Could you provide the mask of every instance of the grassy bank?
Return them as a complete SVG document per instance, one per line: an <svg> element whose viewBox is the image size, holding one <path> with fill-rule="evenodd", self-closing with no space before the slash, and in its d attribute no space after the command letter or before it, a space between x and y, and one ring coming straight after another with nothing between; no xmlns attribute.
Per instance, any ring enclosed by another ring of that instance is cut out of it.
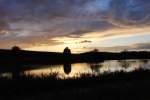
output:
<svg viewBox="0 0 150 100"><path fill-rule="evenodd" d="M63 79L56 79L57 75L56 73L47 77L41 77L43 78L37 77L37 78L30 76L21 76L17 78L19 79L14 79L0 78L1 84L0 82L0 87L1 91L3 91L0 96L1 99L5 98L9 99L9 97L10 97L16 100L21 100L19 99L28 100L46 100L57 99L59 98L75 100L80 98L85 99L97 99L106 100L111 99L124 100L133 99L148 100L150 99L149 92L148 92L150 88L150 71L148 70L138 70L131 72L127 73L123 72L107 73L101 76L97 76L89 74L84 74L80 76L82 77L62 80Z"/></svg>

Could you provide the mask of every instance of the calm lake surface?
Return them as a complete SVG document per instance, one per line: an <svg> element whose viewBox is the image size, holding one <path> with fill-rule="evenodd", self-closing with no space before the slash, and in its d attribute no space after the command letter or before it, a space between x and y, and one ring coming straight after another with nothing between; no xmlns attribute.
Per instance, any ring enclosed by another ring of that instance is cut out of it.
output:
<svg viewBox="0 0 150 100"><path fill-rule="evenodd" d="M104 73L108 73L120 71L130 72L131 71L141 69L150 69L150 60L146 59L142 60L110 60L102 62L96 63L78 63L70 64L72 63L67 63L60 65L25 65L25 67L31 68L31 69L21 72L21 74L30 75L34 76L35 77L42 77L44 74L44 76L48 76L52 74L56 74L57 72L57 77L63 79L75 77L81 77L79 76L83 74L87 74L102 75ZM1 73L0 76L5 77L10 77L12 73Z"/></svg>
<svg viewBox="0 0 150 100"><path fill-rule="evenodd" d="M52 73L56 73L58 74L58 78L67 78L76 77L80 77L81 74L89 74L100 75L104 73L109 73L119 71L123 71L128 72L139 69L139 68L146 69L150 69L150 60L113 60L109 61L106 61L98 63L77 63L71 64L67 63L63 65L50 65L42 66L38 69L28 70L24 72L27 75L33 75L39 77L43 75L47 76L48 75Z"/></svg>

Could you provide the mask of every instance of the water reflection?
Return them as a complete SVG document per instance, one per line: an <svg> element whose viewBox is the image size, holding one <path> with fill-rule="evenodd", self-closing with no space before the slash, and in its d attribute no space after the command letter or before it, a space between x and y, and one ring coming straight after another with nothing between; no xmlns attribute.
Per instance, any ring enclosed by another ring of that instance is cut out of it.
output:
<svg viewBox="0 0 150 100"><path fill-rule="evenodd" d="M146 64L150 61L147 59L143 59L139 61L142 62L140 63Z"/></svg>
<svg viewBox="0 0 150 100"><path fill-rule="evenodd" d="M98 73L96 74L100 73L100 69L102 66L102 64L100 63L89 63L89 65L92 71L92 73Z"/></svg>
<svg viewBox="0 0 150 100"><path fill-rule="evenodd" d="M21 64L17 63L11 63L7 64L1 64L0 71L0 77L4 77L18 79L19 78L21 73L23 72L23 68Z"/></svg>
<svg viewBox="0 0 150 100"><path fill-rule="evenodd" d="M18 78L22 73L26 75L32 75L38 77L42 77L43 75L46 76L54 74L52 73L56 73L58 74L58 78L65 78L80 77L80 75L85 74L91 74L100 75L107 72L108 73L119 71L129 72L134 70L141 69L149 69L150 71L150 60L146 59L147 60L143 59L144 60L112 60L96 63L74 63L76 64L67 63L60 65L30 65L22 66L18 64L17 65L13 65L14 67L9 66L5 67L0 67L0 77L4 77L11 76L14 78Z"/></svg>
<svg viewBox="0 0 150 100"><path fill-rule="evenodd" d="M70 73L71 73L71 63L66 63L63 65L64 71L67 75Z"/></svg>
<svg viewBox="0 0 150 100"><path fill-rule="evenodd" d="M123 60L118 60L118 64L119 63L121 67L126 68L130 67L131 61Z"/></svg>

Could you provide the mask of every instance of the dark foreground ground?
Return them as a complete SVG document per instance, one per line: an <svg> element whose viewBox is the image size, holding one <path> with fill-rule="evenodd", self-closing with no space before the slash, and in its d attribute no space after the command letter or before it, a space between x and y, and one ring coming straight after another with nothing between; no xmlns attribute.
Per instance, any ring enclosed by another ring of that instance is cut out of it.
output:
<svg viewBox="0 0 150 100"><path fill-rule="evenodd" d="M64 80L56 79L56 75L40 78L34 78L31 76L21 76L15 79L11 79L11 80L5 78L1 78L0 81L0 89L1 93L0 96L0 100L52 100L59 99L64 100L68 99L73 100L80 100L78 99L87 100L112 100L130 100L128 99L135 100L150 100L150 71L146 70L137 70L139 71L129 72L131 73L118 72L110 74L105 74L102 76L95 76L88 74L83 74L80 78L68 79Z"/></svg>

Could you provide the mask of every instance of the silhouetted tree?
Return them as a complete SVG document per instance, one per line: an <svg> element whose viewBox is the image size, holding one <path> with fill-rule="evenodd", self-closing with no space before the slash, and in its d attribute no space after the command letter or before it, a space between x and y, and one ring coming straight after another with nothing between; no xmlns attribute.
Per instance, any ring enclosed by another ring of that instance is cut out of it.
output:
<svg viewBox="0 0 150 100"><path fill-rule="evenodd" d="M97 49L95 49L90 52L99 52L99 50Z"/></svg>
<svg viewBox="0 0 150 100"><path fill-rule="evenodd" d="M63 52L64 56L64 61L67 62L71 61L71 50L67 47L66 47Z"/></svg>
<svg viewBox="0 0 150 100"><path fill-rule="evenodd" d="M129 52L127 49L125 49L120 53L125 54Z"/></svg>
<svg viewBox="0 0 150 100"><path fill-rule="evenodd" d="M69 47L66 47L63 52L65 54L71 54L71 49L70 51Z"/></svg>
<svg viewBox="0 0 150 100"><path fill-rule="evenodd" d="M13 51L17 51L21 50L21 48L17 46L13 46L12 49Z"/></svg>

